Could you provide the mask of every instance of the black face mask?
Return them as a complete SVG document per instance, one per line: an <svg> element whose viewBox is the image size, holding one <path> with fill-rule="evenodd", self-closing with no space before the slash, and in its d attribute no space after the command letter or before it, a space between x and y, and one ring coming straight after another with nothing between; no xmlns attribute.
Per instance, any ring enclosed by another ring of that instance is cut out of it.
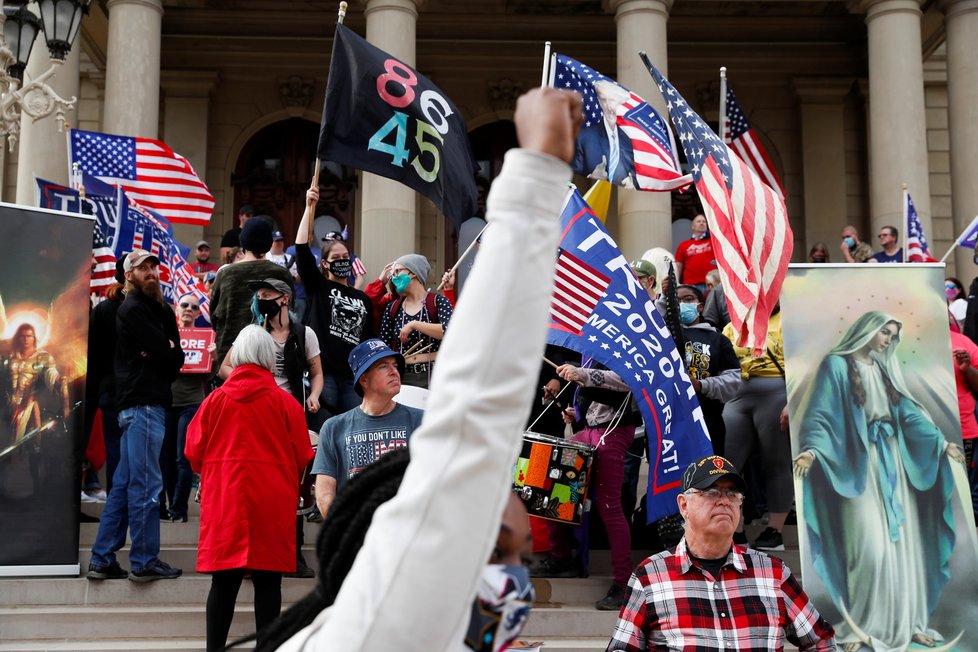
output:
<svg viewBox="0 0 978 652"><path fill-rule="evenodd" d="M349 259L338 259L329 262L329 269L330 273L339 278L346 278L350 276L352 269L352 261Z"/></svg>
<svg viewBox="0 0 978 652"><path fill-rule="evenodd" d="M260 314L270 319L278 315L280 311L280 306L277 299L257 299L257 307Z"/></svg>

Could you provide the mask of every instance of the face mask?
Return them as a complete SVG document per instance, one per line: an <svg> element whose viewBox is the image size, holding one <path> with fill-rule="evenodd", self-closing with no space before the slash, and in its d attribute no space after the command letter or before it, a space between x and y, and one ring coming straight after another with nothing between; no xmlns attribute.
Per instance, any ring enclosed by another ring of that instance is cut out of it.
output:
<svg viewBox="0 0 978 652"><path fill-rule="evenodd" d="M855 247L855 240L851 236L847 236L843 240L847 247L851 249Z"/></svg>
<svg viewBox="0 0 978 652"><path fill-rule="evenodd" d="M954 300L957 295L957 288L954 286L950 286L945 288L945 293L948 300Z"/></svg>
<svg viewBox="0 0 978 652"><path fill-rule="evenodd" d="M521 566L508 566L490 563L483 570L465 639L465 648L477 652L498 652L505 649L518 637L526 622L535 596L528 570Z"/></svg>
<svg viewBox="0 0 978 652"><path fill-rule="evenodd" d="M330 273L339 278L345 278L349 277L352 270L352 261L349 259L338 259L329 262L329 269Z"/></svg>
<svg viewBox="0 0 978 652"><path fill-rule="evenodd" d="M680 319L683 325L691 325L698 318L699 314L698 309L699 303L680 303Z"/></svg>
<svg viewBox="0 0 978 652"><path fill-rule="evenodd" d="M812 258L812 262L815 263L825 263L825 257L820 255L814 255Z"/></svg>
<svg viewBox="0 0 978 652"><path fill-rule="evenodd" d="M259 314L260 314L270 319L278 315L280 311L280 306L277 299L257 299L257 307Z"/></svg>
<svg viewBox="0 0 978 652"><path fill-rule="evenodd" d="M411 282L411 278L407 273L402 273L391 278L391 281L396 291L400 294L406 291Z"/></svg>

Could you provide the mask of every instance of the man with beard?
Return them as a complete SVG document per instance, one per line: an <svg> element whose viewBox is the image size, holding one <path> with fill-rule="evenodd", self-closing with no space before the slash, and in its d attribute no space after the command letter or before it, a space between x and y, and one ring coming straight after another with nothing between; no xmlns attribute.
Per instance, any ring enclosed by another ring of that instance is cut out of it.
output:
<svg viewBox="0 0 978 652"><path fill-rule="evenodd" d="M166 410L172 403L171 384L177 377L184 360L174 312L163 300L158 271L159 259L145 250L136 250L128 254L123 265L126 282L126 298L118 310L116 323L117 337L115 352L116 395L119 425L123 433L121 457L102 517L89 564L88 579L96 580L129 578L136 582L177 578L183 571L171 567L158 558L160 546L160 514L159 497L162 481L159 459L164 436ZM118 563L115 553L125 544L127 528L132 542L129 556L132 569L131 577Z"/></svg>

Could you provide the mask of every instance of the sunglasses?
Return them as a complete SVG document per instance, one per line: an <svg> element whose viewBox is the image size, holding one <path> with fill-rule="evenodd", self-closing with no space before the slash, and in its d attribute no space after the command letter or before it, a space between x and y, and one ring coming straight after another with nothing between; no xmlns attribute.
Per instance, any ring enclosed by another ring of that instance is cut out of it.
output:
<svg viewBox="0 0 978 652"><path fill-rule="evenodd" d="M186 302L181 302L179 305L180 308L186 309L199 310L199 305Z"/></svg>

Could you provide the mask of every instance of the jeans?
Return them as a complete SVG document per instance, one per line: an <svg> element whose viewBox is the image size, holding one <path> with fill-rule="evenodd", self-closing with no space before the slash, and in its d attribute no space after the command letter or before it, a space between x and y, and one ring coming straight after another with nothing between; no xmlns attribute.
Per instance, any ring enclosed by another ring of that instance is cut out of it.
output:
<svg viewBox="0 0 978 652"><path fill-rule="evenodd" d="M323 388L320 397L320 411L314 415L309 415L309 428L318 431L322 424L328 418L348 411L360 405L362 401L361 397L356 393L353 386L352 377L348 378L325 372Z"/></svg>
<svg viewBox="0 0 978 652"><path fill-rule="evenodd" d="M105 487L106 491L111 490L114 475L119 463L121 454L120 447L122 434L118 422L118 414L114 408L114 400L111 396L103 395L100 399L100 408L102 412L102 420L103 436L106 454L105 468L106 472L106 480Z"/></svg>
<svg viewBox="0 0 978 652"><path fill-rule="evenodd" d="M91 563L104 567L116 561L115 553L125 545L127 528L131 536L130 563L133 571L143 570L155 562L160 548L159 494L162 487L162 478L159 466L159 457L165 430L165 409L159 406L141 405L119 411L119 424L123 433L120 462L116 470L92 550Z"/></svg>
<svg viewBox="0 0 978 652"><path fill-rule="evenodd" d="M164 489L165 495L161 493L161 505L167 497L171 517L184 517L188 515L188 504L193 477L193 473L189 462L184 455L187 427L201 404L193 404L184 406L171 407L166 412L166 423L165 438L167 442L172 441L172 448L164 445L160 462L164 481Z"/></svg>
<svg viewBox="0 0 978 652"><path fill-rule="evenodd" d="M589 496L593 507L601 519L608 537L615 583L626 587L632 571L630 528L624 514L621 501L625 456L633 442L635 426L623 425L605 433L605 427L585 428L570 439L596 446L592 463ZM552 555L559 559L567 559L570 555L567 526L547 522Z"/></svg>

